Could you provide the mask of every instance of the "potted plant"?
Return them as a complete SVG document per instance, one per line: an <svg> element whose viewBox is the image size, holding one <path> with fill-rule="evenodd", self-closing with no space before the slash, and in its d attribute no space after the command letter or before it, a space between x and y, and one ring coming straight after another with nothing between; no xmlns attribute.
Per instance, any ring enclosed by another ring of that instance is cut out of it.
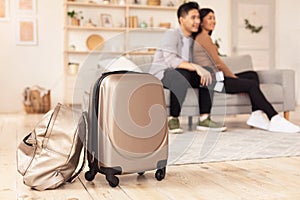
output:
<svg viewBox="0 0 300 200"><path fill-rule="evenodd" d="M75 12L77 11L73 10L72 11L68 11L67 14L71 19L71 25L78 26L80 25L80 20L84 19L83 18L82 13L82 11Z"/></svg>

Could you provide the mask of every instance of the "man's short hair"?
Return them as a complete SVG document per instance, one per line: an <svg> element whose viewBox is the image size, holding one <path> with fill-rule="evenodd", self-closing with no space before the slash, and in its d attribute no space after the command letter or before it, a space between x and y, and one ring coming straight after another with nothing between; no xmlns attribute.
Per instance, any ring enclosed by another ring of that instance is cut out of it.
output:
<svg viewBox="0 0 300 200"><path fill-rule="evenodd" d="M191 10L195 9L199 10L199 4L196 2L188 2L186 3L185 3L181 5L180 6L177 11L177 17L179 22L179 18L182 17L184 17L189 14L187 13Z"/></svg>

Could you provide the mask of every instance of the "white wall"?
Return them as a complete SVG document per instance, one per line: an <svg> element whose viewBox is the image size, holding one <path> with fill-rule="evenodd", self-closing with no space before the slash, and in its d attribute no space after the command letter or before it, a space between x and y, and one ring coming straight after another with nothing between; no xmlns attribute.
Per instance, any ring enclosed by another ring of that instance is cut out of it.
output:
<svg viewBox="0 0 300 200"><path fill-rule="evenodd" d="M41 0L37 0L38 45L36 46L17 46L15 43L15 24L17 15L15 8L15 1L11 1L10 9L11 19L6 22L0 22L0 31L1 35L0 40L0 89L1 93L0 102L0 112L16 112L22 110L22 92L25 86L29 86L37 84L52 89L52 103L62 102L63 92L63 0L53 0L49 1ZM285 68L294 69L297 74L296 80L298 86L300 81L300 11L300 0L276 0L276 59L276 68ZM198 0L201 7L210 7L216 12L217 22L217 26L212 37L222 39L220 51L225 54L231 55L231 11L230 0ZM297 104L300 105L300 88L296 86L296 90Z"/></svg>
<svg viewBox="0 0 300 200"><path fill-rule="evenodd" d="M283 69L293 69L296 73L296 97L297 105L300 105L300 86L299 88L300 80L300 20L300 0L277 0L276 5L276 45L275 54L276 68Z"/></svg>
<svg viewBox="0 0 300 200"><path fill-rule="evenodd" d="M15 3L17 1L10 1L10 19L4 22L0 21L0 31L1 35L0 40L0 89L1 93L0 106L0 112L17 112L22 110L22 93L25 86L31 86L36 84L51 89L52 95L52 102L62 101L63 75L63 0L53 0L49 1L41 0L37 0L37 12L36 16L37 20L38 45L34 46L22 46L16 45L16 19L20 16L25 16L17 13Z"/></svg>
<svg viewBox="0 0 300 200"><path fill-rule="evenodd" d="M216 39L220 38L221 39L220 46L220 53L228 55L232 54L231 53L231 5L231 1L229 0L221 0L223 1L217 0L197 0L198 4L199 2L200 8L210 8L214 10L216 17L216 28L212 35L213 40Z"/></svg>

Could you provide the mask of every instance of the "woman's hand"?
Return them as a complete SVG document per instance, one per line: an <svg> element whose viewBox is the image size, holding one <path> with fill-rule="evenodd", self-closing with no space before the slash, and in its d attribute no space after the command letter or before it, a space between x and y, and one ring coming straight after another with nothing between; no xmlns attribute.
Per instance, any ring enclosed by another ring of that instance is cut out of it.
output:
<svg viewBox="0 0 300 200"><path fill-rule="evenodd" d="M198 65L193 65L195 68L197 73L200 77L200 84L203 86L207 86L211 84L212 82L212 77L210 72L202 67Z"/></svg>

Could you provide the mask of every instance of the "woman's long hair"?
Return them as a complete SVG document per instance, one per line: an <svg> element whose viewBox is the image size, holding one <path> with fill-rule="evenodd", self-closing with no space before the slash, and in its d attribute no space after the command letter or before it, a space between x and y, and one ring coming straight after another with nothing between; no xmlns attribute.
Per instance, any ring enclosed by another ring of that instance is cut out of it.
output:
<svg viewBox="0 0 300 200"><path fill-rule="evenodd" d="M212 12L213 14L214 12L212 9L208 8L203 8L199 10L200 18L201 22L199 26L198 32L193 36L195 36L203 31L202 30L201 24L203 20L204 17L208 15L208 14ZM212 31L210 31L209 34L210 36L212 33Z"/></svg>

